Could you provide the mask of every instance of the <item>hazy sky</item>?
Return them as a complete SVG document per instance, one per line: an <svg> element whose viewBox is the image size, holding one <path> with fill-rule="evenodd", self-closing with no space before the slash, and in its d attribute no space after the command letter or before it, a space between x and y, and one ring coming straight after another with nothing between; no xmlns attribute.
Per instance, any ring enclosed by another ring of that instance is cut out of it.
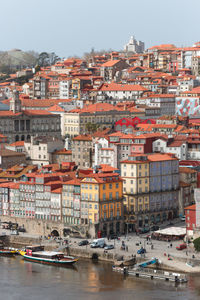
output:
<svg viewBox="0 0 200 300"><path fill-rule="evenodd" d="M144 42L146 47L163 43L174 43L179 46L191 45L195 42L200 40L200 19L199 15L200 7L200 0L91 0L0 0L0 50L8 50L16 48L27 50L54 52L62 57L66 57L76 55L81 55L85 52L89 52L93 46L95 50L108 49L120 50L129 39L131 35Z"/></svg>

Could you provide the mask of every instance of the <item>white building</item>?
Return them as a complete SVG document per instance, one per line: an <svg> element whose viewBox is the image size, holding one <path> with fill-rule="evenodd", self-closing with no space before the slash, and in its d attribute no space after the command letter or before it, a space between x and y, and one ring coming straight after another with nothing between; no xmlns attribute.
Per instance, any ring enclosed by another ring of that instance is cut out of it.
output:
<svg viewBox="0 0 200 300"><path fill-rule="evenodd" d="M68 80L63 80L59 82L59 98L62 99L69 99L70 97L70 95L71 81L72 83L71 79L66 79Z"/></svg>
<svg viewBox="0 0 200 300"><path fill-rule="evenodd" d="M188 148L187 142L177 140L173 141L169 141L162 139L157 139L157 140L153 142L152 147L153 145L153 152L170 153L175 154L178 159L181 160L187 160Z"/></svg>
<svg viewBox="0 0 200 300"><path fill-rule="evenodd" d="M143 53L145 49L145 45L144 42L140 41L138 41L133 37L135 36L131 36L130 40L129 41L124 47L124 51L129 52L139 53Z"/></svg>
<svg viewBox="0 0 200 300"><path fill-rule="evenodd" d="M59 139L57 139L53 137L34 137L36 138L31 138L31 142L25 142L24 146L27 157L30 160L31 164L39 165L40 166L47 165L52 163L52 153L57 150L63 149L64 145L63 141Z"/></svg>

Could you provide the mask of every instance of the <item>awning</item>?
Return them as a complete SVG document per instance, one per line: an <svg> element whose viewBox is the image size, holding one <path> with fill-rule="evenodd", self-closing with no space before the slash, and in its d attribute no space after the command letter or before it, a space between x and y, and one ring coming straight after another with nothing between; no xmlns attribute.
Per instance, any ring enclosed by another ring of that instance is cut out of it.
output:
<svg viewBox="0 0 200 300"><path fill-rule="evenodd" d="M168 228L160 230L155 231L156 235L157 234L172 236L182 236L186 234L186 228L178 227L171 227L169 228Z"/></svg>

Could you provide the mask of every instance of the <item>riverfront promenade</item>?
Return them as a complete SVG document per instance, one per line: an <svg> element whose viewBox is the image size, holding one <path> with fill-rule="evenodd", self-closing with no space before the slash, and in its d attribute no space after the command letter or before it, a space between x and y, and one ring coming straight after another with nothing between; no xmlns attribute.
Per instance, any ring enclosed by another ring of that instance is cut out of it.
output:
<svg viewBox="0 0 200 300"><path fill-rule="evenodd" d="M71 255L75 255L84 258L91 258L94 253L99 254L99 259L109 261L113 263L117 257L123 256L124 260L129 259L132 255L136 255L136 257L139 261L144 260L150 259L153 257L155 257L161 261L162 265L170 269L178 271L187 272L196 272L200 273L200 254L194 252L193 246L189 244L188 249L186 249L179 251L175 248L183 241L172 242L172 246L171 248L170 243L162 241L153 240L147 241L146 235L138 236L134 234L130 234L128 237L122 236L117 240L109 240L105 237L105 241L107 245L114 245L114 249L106 251L105 253L104 249L96 248L94 249L90 248L90 245L84 246L78 246L78 243L83 239L67 237L63 240L55 240L52 238L48 240L43 238L42 239L38 236L31 236L26 233L20 233L20 235L16 236L11 235L11 246L15 246L15 242L18 247L22 247L28 244L35 244L39 243L45 246L48 250L57 249L65 249L64 240L68 240L68 245L69 251ZM146 249L145 255L140 255L136 252L142 247ZM125 243L127 250L121 250L122 241ZM192 263L194 265L193 267L186 265L186 262ZM8 229L5 234L9 236L10 233ZM92 242L92 239L88 239L89 242ZM192 258L194 254L195 258ZM169 256L170 260L167 260Z"/></svg>
<svg viewBox="0 0 200 300"><path fill-rule="evenodd" d="M189 248L179 251L175 247L184 242L181 240L172 242L172 248L169 242L147 239L148 234L143 234L139 236L134 233L131 233L126 236L121 236L116 240L109 240L105 238L106 245L114 245L114 249L108 250L106 254L103 249L98 248L92 249L91 250L90 245L84 246L78 246L78 244L82 239L78 238L66 237L60 240L52 238L48 240L37 235L31 235L27 233L21 233L17 236L11 235L10 230L0 229L0 235L3 234L10 236L11 240L11 246L20 241L19 246L24 246L28 243L39 243L45 245L49 249L64 249L65 244L65 240L67 240L70 254L87 258L91 258L94 253L98 254L100 259L113 262L119 256L123 256L124 261L134 255L140 260L150 259L155 257L161 261L161 263L168 267L178 271L191 272L200 272L200 254L195 252L192 243L187 246ZM145 255L140 255L136 252L142 247L146 249ZM177 221L173 226L184 226L186 225L182 222ZM121 250L122 240L125 244L126 251ZM190 266L192 262L193 267L186 265L187 261ZM165 224L160 227L163 228L167 225ZM94 239L88 239L89 243Z"/></svg>

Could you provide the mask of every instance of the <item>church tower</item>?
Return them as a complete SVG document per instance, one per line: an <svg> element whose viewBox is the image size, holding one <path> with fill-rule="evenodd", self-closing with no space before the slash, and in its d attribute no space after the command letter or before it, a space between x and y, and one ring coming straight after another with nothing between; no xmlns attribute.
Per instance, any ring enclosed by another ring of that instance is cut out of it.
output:
<svg viewBox="0 0 200 300"><path fill-rule="evenodd" d="M19 98L19 92L15 90L13 90L12 94L12 98L10 102L10 111L13 111L13 113L16 113L21 111L21 102Z"/></svg>

